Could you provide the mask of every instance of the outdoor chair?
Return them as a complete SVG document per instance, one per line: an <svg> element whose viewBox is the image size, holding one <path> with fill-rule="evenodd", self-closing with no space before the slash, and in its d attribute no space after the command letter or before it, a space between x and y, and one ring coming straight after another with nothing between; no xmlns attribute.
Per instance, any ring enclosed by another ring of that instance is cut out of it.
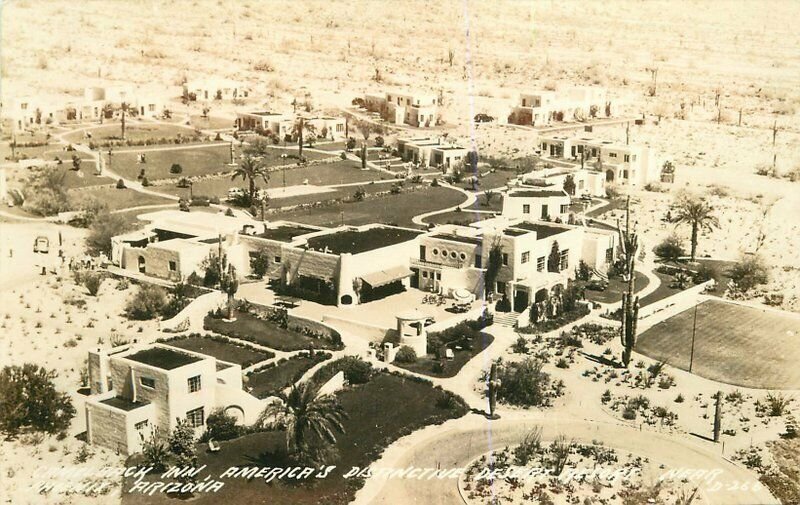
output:
<svg viewBox="0 0 800 505"><path fill-rule="evenodd" d="M213 453L221 451L220 450L220 445L211 439L208 442L208 451Z"/></svg>

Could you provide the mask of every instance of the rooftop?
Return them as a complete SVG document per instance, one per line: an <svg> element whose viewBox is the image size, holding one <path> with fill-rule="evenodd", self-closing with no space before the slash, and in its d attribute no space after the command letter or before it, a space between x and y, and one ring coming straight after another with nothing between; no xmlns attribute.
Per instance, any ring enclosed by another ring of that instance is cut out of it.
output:
<svg viewBox="0 0 800 505"><path fill-rule="evenodd" d="M563 190L542 190L532 189L530 190L514 191L509 193L508 196L513 198L542 197L567 196Z"/></svg>
<svg viewBox="0 0 800 505"><path fill-rule="evenodd" d="M280 116L283 114L267 111L251 111L246 113L248 114L260 116Z"/></svg>
<svg viewBox="0 0 800 505"><path fill-rule="evenodd" d="M166 370L170 370L200 361L202 358L170 348L160 347L151 347L126 356L126 358L141 363Z"/></svg>
<svg viewBox="0 0 800 505"><path fill-rule="evenodd" d="M451 234L444 233L440 233L432 236L434 238L475 245L481 245L482 241L481 237L467 236L462 236Z"/></svg>
<svg viewBox="0 0 800 505"><path fill-rule="evenodd" d="M318 229L297 225L281 225L274 228L267 228L261 233L256 234L255 236L266 239L284 242L291 242L295 237L306 234L318 231Z"/></svg>
<svg viewBox="0 0 800 505"><path fill-rule="evenodd" d="M312 237L307 240L307 248L319 251L327 251L333 254L349 253L357 254L374 250L412 240L418 236L422 231L384 226L369 228L362 230L348 230Z"/></svg>
<svg viewBox="0 0 800 505"><path fill-rule="evenodd" d="M131 411L149 404L149 402L144 401L134 402L130 400L117 396L99 402L125 411Z"/></svg>
<svg viewBox="0 0 800 505"><path fill-rule="evenodd" d="M537 239L542 239L568 231L570 229L539 222L523 222L513 225L513 228L536 232L537 236Z"/></svg>

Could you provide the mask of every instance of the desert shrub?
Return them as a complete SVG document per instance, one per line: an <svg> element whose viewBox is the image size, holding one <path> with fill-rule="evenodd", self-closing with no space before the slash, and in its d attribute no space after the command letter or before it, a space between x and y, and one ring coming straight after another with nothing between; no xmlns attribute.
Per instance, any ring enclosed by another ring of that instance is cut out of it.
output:
<svg viewBox="0 0 800 505"><path fill-rule="evenodd" d="M5 366L0 373L0 432L12 437L22 432L49 433L59 433L69 428L71 420L76 412L68 394L57 391L53 380L58 374L53 370L49 370L32 363L27 363L21 366Z"/></svg>
<svg viewBox="0 0 800 505"><path fill-rule="evenodd" d="M115 188L116 186L116 189L125 189L126 187L125 181L121 178L117 181Z"/></svg>
<svg viewBox="0 0 800 505"><path fill-rule="evenodd" d="M417 361L417 355L413 348L407 346L403 346L396 352L395 360L400 363L413 363Z"/></svg>
<svg viewBox="0 0 800 505"><path fill-rule="evenodd" d="M89 231L85 241L87 252L92 255L104 254L110 258L112 246L111 241L112 237L122 234L129 230L130 226L122 215L105 212L96 215L89 227Z"/></svg>
<svg viewBox="0 0 800 505"><path fill-rule="evenodd" d="M746 257L732 267L729 273L730 278L741 291L746 292L759 285L767 283L769 276L769 272L767 267L762 258L754 255Z"/></svg>
<svg viewBox="0 0 800 505"><path fill-rule="evenodd" d="M527 433L523 439L522 443L514 449L514 461L516 465L523 466L528 465L529 462L542 452L541 436L542 432L542 428L537 426Z"/></svg>
<svg viewBox="0 0 800 505"><path fill-rule="evenodd" d="M154 285L146 284L141 286L134 296L130 299L125 308L125 312L128 318L136 320L146 320L151 319L159 315L162 311L167 303L167 297L164 289Z"/></svg>
<svg viewBox="0 0 800 505"><path fill-rule="evenodd" d="M257 278L262 278L266 275L269 265L270 258L271 256L268 249L264 247L255 250L250 256L250 266L253 273Z"/></svg>
<svg viewBox="0 0 800 505"><path fill-rule="evenodd" d="M548 406L550 402L550 384L551 380L549 374L543 371L543 363L537 359L528 358L520 362L508 364L500 368L499 378L501 383L497 393L499 398L513 405L528 406Z"/></svg>
<svg viewBox="0 0 800 505"><path fill-rule="evenodd" d="M591 276L591 269L588 264L584 260L580 260L577 268L576 269L576 279L582 281L588 281Z"/></svg>
<svg viewBox="0 0 800 505"><path fill-rule="evenodd" d="M161 472L166 469L167 464L169 457L169 447L163 437L159 436L159 430L156 426L150 433L150 437L146 437L142 432L139 432L141 442L143 461L146 466L151 466L155 472Z"/></svg>
<svg viewBox="0 0 800 505"><path fill-rule="evenodd" d="M92 296L96 296L102 283L103 277L99 274L95 272L87 272L83 277L83 284L86 288L88 293Z"/></svg>
<svg viewBox="0 0 800 505"><path fill-rule="evenodd" d="M381 136L376 136L374 139L374 145L377 147L383 147L384 145L384 138Z"/></svg>
<svg viewBox="0 0 800 505"><path fill-rule="evenodd" d="M528 351L528 344L526 338L520 335L512 346L511 349L513 353L520 354L526 354Z"/></svg>
<svg viewBox="0 0 800 505"><path fill-rule="evenodd" d="M200 438L201 441L206 442L210 440L221 441L230 440L236 438L241 435L243 431L242 427L236 424L236 418L228 414L222 409L214 409L208 416L206 420L206 430Z"/></svg>
<svg viewBox="0 0 800 505"><path fill-rule="evenodd" d="M706 264L701 264L699 268L695 273L693 279L696 284L699 284L718 277L719 273L716 267Z"/></svg>
<svg viewBox="0 0 800 505"><path fill-rule="evenodd" d="M675 261L681 257L686 255L682 241L677 235L673 234L666 238L653 249L656 256L662 259Z"/></svg>
<svg viewBox="0 0 800 505"><path fill-rule="evenodd" d="M169 170L170 174L181 174L183 170L182 166L179 164L176 163L172 164Z"/></svg>

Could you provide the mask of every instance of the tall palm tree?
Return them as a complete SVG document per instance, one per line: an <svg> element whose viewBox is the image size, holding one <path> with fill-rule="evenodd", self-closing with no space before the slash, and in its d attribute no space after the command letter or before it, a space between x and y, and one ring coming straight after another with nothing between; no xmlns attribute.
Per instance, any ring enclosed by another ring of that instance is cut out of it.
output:
<svg viewBox="0 0 800 505"><path fill-rule="evenodd" d="M678 200L677 205L677 212L674 217L674 222L679 223L686 223L690 225L692 230L691 235L691 261L695 262L698 239L698 231L703 230L710 231L714 228L719 228L719 222L717 217L713 215L713 207L702 198L695 196L686 196Z"/></svg>
<svg viewBox="0 0 800 505"><path fill-rule="evenodd" d="M260 159L249 154L245 153L242 157L239 165L234 172L232 176L232 181L240 177L249 183L248 195L251 204L255 201L256 191L256 179L260 177L266 184L269 180L269 175L263 163Z"/></svg>
<svg viewBox="0 0 800 505"><path fill-rule="evenodd" d="M308 133L309 146L311 140L316 134L316 128L313 124L306 122L305 118L299 116L292 127L291 136L297 138L299 152L298 155L302 157L302 152L304 141L304 133Z"/></svg>
<svg viewBox="0 0 800 505"><path fill-rule="evenodd" d="M286 445L288 453L300 461L316 462L318 451L336 443L336 433L344 433L342 422L348 416L335 397L331 395L316 397L317 389L307 383L293 385L288 395L280 395L282 400L275 400L266 407L259 417L257 425L264 427L282 425L286 432Z"/></svg>

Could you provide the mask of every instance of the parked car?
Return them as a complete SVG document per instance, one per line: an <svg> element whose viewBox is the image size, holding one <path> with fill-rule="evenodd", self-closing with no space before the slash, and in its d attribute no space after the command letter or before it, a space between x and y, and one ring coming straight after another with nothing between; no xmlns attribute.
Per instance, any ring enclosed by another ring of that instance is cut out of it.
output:
<svg viewBox="0 0 800 505"><path fill-rule="evenodd" d="M479 123L494 122L495 118L487 114L483 113L478 113L474 118L474 122Z"/></svg>

